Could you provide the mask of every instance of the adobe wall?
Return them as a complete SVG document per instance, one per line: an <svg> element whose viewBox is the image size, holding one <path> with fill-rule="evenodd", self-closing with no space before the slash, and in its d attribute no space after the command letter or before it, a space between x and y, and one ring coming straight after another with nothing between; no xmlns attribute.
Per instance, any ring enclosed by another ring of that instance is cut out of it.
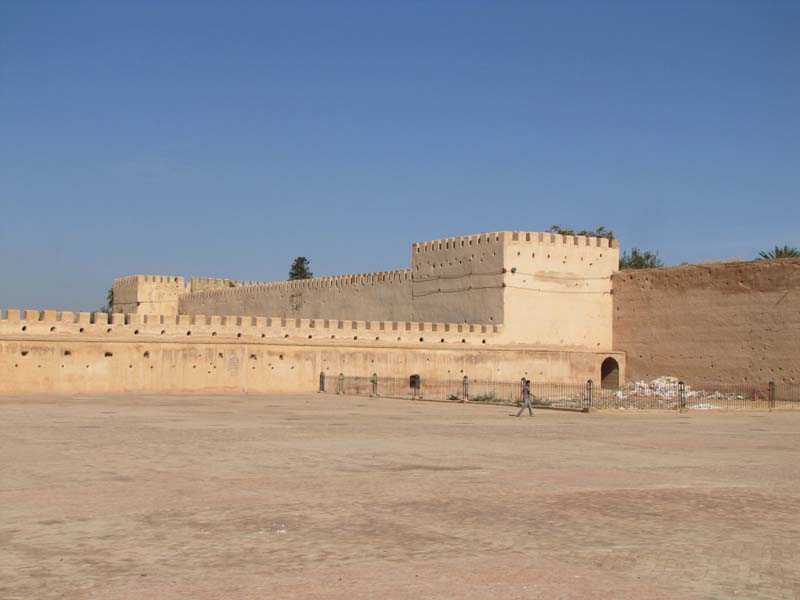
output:
<svg viewBox="0 0 800 600"><path fill-rule="evenodd" d="M599 381L600 364L607 354L540 350L503 345L499 327L477 325L399 322L323 321L300 319L113 314L110 324L106 314L73 313L50 311L10 311L0 322L0 394L41 393L305 393L317 391L319 372L365 376L406 377L414 372L431 379L460 379L465 374L474 379L513 381L524 375L549 381ZM624 356L612 352L613 356L624 366Z"/></svg>
<svg viewBox="0 0 800 600"><path fill-rule="evenodd" d="M192 280L191 292L185 294L180 297L178 310L180 314L229 314L294 318L356 318L364 320L387 320L412 321L411 300L411 279L409 269L383 272L282 282L256 283L232 282L233 284L210 285L201 282L228 280L200 280L198 285Z"/></svg>
<svg viewBox="0 0 800 600"><path fill-rule="evenodd" d="M413 320L488 323L504 323L503 290L504 242L505 232L485 233L412 244L412 316Z"/></svg>
<svg viewBox="0 0 800 600"><path fill-rule="evenodd" d="M515 232L506 234L504 245L504 325L508 336L536 346L593 349L610 349L612 345L612 309L611 276L619 268L619 242L601 238L581 236L568 236L534 232Z"/></svg>
<svg viewBox="0 0 800 600"><path fill-rule="evenodd" d="M184 277L143 275L135 275L117 279L113 281L114 299L113 308L114 312L127 313L155 313L169 315L178 315L178 299L186 290Z"/></svg>
<svg viewBox="0 0 800 600"><path fill-rule="evenodd" d="M614 349L627 353L628 380L651 379L665 374L710 383L765 383L769 381L792 383L800 381L800 259L694 265L648 270L619 272L613 276L614 322Z"/></svg>
<svg viewBox="0 0 800 600"><path fill-rule="evenodd" d="M503 323L507 341L542 347L556 347L582 349L610 349L612 345L612 317L611 276L619 267L619 243L605 238L557 235L538 232L495 232L419 243L412 246L412 315L415 320L438 320L489 323Z"/></svg>
<svg viewBox="0 0 800 600"><path fill-rule="evenodd" d="M212 289L224 289L243 286L248 284L246 282L224 278L216 278L192 277L187 290L189 292L197 292Z"/></svg>
<svg viewBox="0 0 800 600"><path fill-rule="evenodd" d="M466 323L505 324L505 341L547 348L610 350L612 342L611 274L618 268L619 244L605 239L532 232L494 232L412 244L412 269L284 282L245 282L222 279L193 278L185 293L160 282L180 278L127 278L114 283L121 290L115 310L169 314L231 314L284 318L389 320ZM146 306L157 306L161 310L148 310ZM126 285L139 287L126 292Z"/></svg>

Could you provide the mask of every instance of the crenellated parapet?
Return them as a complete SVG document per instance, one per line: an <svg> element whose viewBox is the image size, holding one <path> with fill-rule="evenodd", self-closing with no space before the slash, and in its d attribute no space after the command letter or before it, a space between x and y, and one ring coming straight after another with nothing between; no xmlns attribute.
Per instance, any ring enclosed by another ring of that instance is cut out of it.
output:
<svg viewBox="0 0 800 600"><path fill-rule="evenodd" d="M376 285L408 282L411 278L411 270L398 270L316 278L271 282L235 281L220 279L211 279L191 278L191 296L197 298L248 293L251 289L258 290L270 290L281 291L330 288L335 287Z"/></svg>
<svg viewBox="0 0 800 600"><path fill-rule="evenodd" d="M388 271L277 282L245 282L231 286L210 286L196 291L193 284L191 292L181 296L179 303L179 314L220 314L228 312L258 316L270 316L304 318L318 318L330 316L381 320L402 320L411 318L411 301L410 296L411 270Z"/></svg>
<svg viewBox="0 0 800 600"><path fill-rule="evenodd" d="M491 326L505 325L510 339L539 346L594 349L611 348L611 276L619 267L619 242L605 238L522 231L499 231L413 243L410 269L288 281L262 282L193 277L187 286L180 277L136 276L115 280L115 311L169 315L210 315L235 314L269 318L318 320L330 317L391 322L479 323Z"/></svg>
<svg viewBox="0 0 800 600"><path fill-rule="evenodd" d="M0 336L12 336L21 341L39 339L43 336L114 339L134 337L141 340L190 342L200 340L222 342L226 340L259 343L271 340L292 341L304 343L335 342L368 344L377 342L393 344L452 344L483 345L503 343L502 327L495 325L452 323L433 323L398 321L369 321L332 319L274 318L230 315L162 315L131 313L79 312L44 310L9 310L0 312Z"/></svg>
<svg viewBox="0 0 800 600"><path fill-rule="evenodd" d="M175 276L147 275L134 275L116 279L113 284L114 296L113 308L114 312L159 312L167 314L177 314L179 296L185 292L187 288L183 277Z"/></svg>

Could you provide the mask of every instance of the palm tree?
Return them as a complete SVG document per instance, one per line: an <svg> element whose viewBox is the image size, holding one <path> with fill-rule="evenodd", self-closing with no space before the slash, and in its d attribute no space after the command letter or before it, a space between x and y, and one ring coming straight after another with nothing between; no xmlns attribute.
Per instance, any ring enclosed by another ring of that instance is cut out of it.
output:
<svg viewBox="0 0 800 600"><path fill-rule="evenodd" d="M786 258L793 258L800 257L800 249L786 245L782 247L776 245L773 250L759 252L759 259L768 260Z"/></svg>

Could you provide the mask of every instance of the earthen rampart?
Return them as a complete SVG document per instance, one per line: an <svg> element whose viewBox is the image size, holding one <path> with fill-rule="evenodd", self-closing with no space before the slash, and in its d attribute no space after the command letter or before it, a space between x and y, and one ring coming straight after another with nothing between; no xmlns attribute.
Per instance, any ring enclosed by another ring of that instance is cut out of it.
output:
<svg viewBox="0 0 800 600"><path fill-rule="evenodd" d="M793 383L800 381L800 259L774 260L691 265L657 269L619 272L613 276L614 302L614 349L626 352L629 378L646 379L667 375L713 383L737 383L770 381Z"/></svg>

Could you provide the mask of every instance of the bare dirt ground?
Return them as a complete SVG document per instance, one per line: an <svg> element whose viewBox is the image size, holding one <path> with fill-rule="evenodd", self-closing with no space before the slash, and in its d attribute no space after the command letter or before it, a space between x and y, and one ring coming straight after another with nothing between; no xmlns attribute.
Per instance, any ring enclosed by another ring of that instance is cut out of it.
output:
<svg viewBox="0 0 800 600"><path fill-rule="evenodd" d="M204 397L0 398L0 598L194 599L319 598L331 599L526 598L559 599L800 598L800 413L679 414L579 414L539 411L534 418L510 418L510 408L331 396L278 397Z"/></svg>

